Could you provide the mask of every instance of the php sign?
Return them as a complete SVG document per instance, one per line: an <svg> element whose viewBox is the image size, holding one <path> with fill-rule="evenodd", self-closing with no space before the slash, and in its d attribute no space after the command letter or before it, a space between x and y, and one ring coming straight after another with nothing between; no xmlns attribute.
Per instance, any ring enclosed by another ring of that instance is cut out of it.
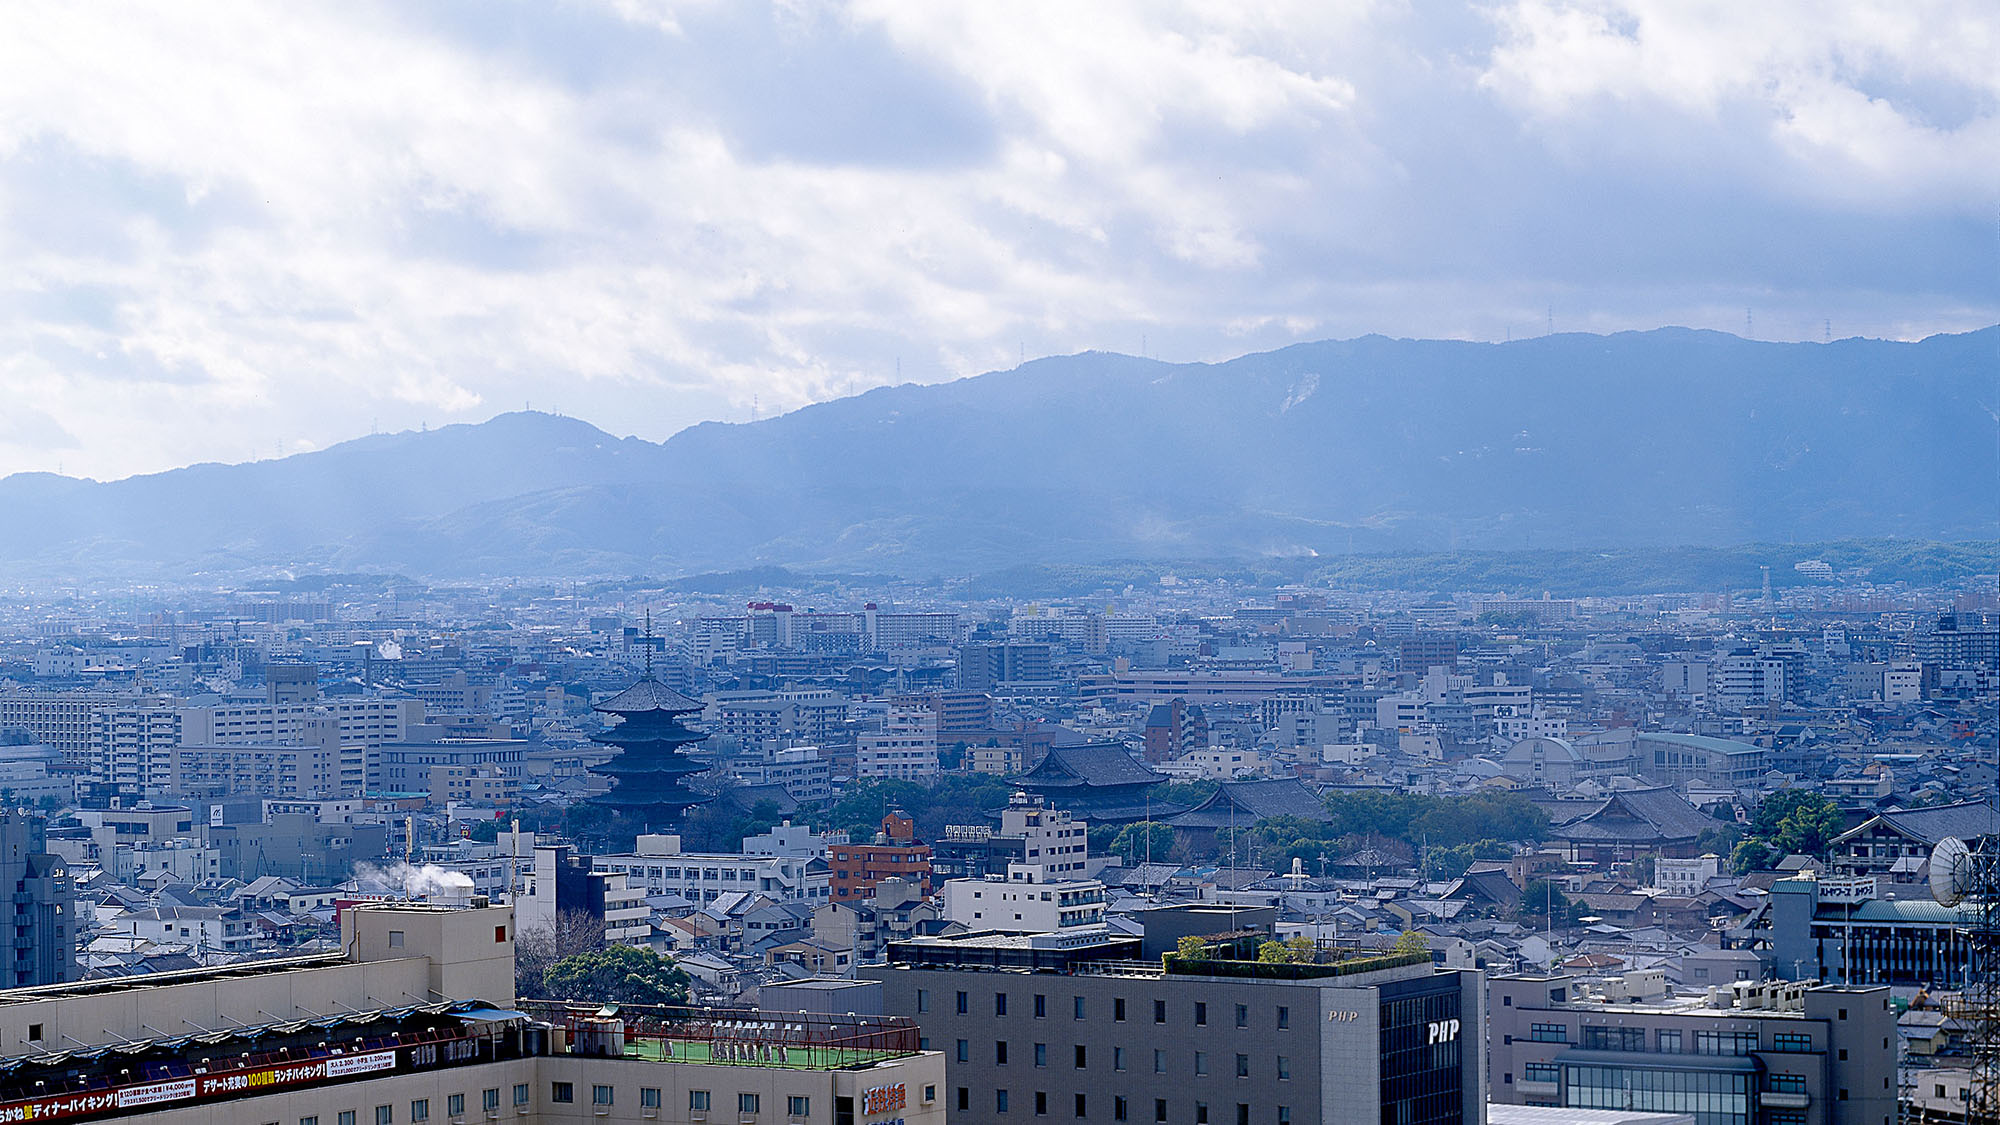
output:
<svg viewBox="0 0 2000 1125"><path fill-rule="evenodd" d="M1427 1027L1429 1045L1452 1042L1458 1037L1461 1027L1461 1021L1457 1018L1430 1022Z"/></svg>

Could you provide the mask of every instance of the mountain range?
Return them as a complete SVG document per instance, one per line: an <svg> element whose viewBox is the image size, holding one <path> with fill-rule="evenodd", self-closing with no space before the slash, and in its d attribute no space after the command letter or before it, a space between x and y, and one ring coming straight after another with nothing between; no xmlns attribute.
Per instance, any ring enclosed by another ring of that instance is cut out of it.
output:
<svg viewBox="0 0 2000 1125"><path fill-rule="evenodd" d="M300 569L395 570L424 576L669 574L759 565L856 569L921 576L1039 563L1199 557L1290 557L1365 552L1688 546L1852 538L1996 539L2000 529L2000 327L1909 342L1768 343L1683 328L1605 336L1566 334L1501 344L1371 338L1303 344L1214 364L1174 364L1100 352L1058 357L943 384L886 387L750 424L702 423L659 443L612 436L580 420L526 412L429 431L367 437L283 459L235 465L206 464L106 483L27 473L0 479L0 576L172 578Z"/></svg>

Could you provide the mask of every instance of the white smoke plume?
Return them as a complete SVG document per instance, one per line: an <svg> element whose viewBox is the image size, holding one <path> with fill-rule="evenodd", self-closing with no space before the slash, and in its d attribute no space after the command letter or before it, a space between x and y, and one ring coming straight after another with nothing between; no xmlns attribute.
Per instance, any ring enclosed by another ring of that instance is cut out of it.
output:
<svg viewBox="0 0 2000 1125"><path fill-rule="evenodd" d="M416 866L400 860L386 867L365 863L356 864L355 877L358 888L367 893L399 895L409 899L423 899L460 903L469 901L475 884L469 876L431 864Z"/></svg>

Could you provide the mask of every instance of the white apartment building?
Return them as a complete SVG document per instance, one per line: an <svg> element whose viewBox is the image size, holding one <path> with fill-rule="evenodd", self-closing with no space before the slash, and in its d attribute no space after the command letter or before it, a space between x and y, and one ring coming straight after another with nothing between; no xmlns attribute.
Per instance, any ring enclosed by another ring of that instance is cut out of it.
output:
<svg viewBox="0 0 2000 1125"><path fill-rule="evenodd" d="M81 691L60 692L21 690L0 693L0 728L16 728L26 730L36 742L54 747L65 763L88 767L93 761L94 751L91 740L93 716L96 711L107 708L156 706L163 702L161 697L132 692Z"/></svg>
<svg viewBox="0 0 2000 1125"><path fill-rule="evenodd" d="M1007 878L955 879L943 883L944 919L972 929L1022 933L1055 933L1103 922L1105 889L1099 880L1040 882L1029 879L1023 865L1010 865Z"/></svg>
<svg viewBox="0 0 2000 1125"><path fill-rule="evenodd" d="M861 733L856 740L856 772L858 777L921 780L938 774L937 715L927 705L897 701L888 704L881 730Z"/></svg>
<svg viewBox="0 0 2000 1125"><path fill-rule="evenodd" d="M823 863L816 879L811 871L816 855L764 855L683 852L678 834L650 834L637 837L635 853L595 857L596 869L617 873L646 896L678 895L703 906L728 893L757 893L780 902L822 903L831 900L830 881Z"/></svg>

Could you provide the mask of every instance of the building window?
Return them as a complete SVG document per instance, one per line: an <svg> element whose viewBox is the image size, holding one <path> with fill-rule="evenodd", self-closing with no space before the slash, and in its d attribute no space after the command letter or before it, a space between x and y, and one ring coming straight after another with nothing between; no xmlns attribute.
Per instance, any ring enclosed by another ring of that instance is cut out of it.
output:
<svg viewBox="0 0 2000 1125"><path fill-rule="evenodd" d="M352 1110L342 1111L337 1114L337 1125L355 1125L356 1115L356 1111Z"/></svg>
<svg viewBox="0 0 2000 1125"><path fill-rule="evenodd" d="M922 1101L926 1104L936 1101L936 1089L935 1085L926 1085L923 1089Z"/></svg>
<svg viewBox="0 0 2000 1125"><path fill-rule="evenodd" d="M1195 1016L1194 1020L1195 1026L1206 1026L1207 1022L1207 1006L1205 1002L1195 1002L1194 1007Z"/></svg>
<svg viewBox="0 0 2000 1125"><path fill-rule="evenodd" d="M956 1042L956 1051L957 1061L962 1063L969 1062L969 1041L965 1039L958 1039Z"/></svg>
<svg viewBox="0 0 2000 1125"><path fill-rule="evenodd" d="M1774 1074L1768 1076L1768 1089L1773 1092L1796 1093L1806 1093L1806 1081L1804 1075L1784 1075Z"/></svg>
<svg viewBox="0 0 2000 1125"><path fill-rule="evenodd" d="M807 1096L787 1096L788 1117L803 1118L810 1116L810 1100Z"/></svg>
<svg viewBox="0 0 2000 1125"><path fill-rule="evenodd" d="M920 988L916 992L916 1008L919 1013L925 1013L929 1011L929 990Z"/></svg>
<svg viewBox="0 0 2000 1125"><path fill-rule="evenodd" d="M642 1108L657 1109L661 1108L662 1102L662 1092L660 1088L642 1087L640 1091L640 1104Z"/></svg>
<svg viewBox="0 0 2000 1125"><path fill-rule="evenodd" d="M1522 1078L1524 1082L1539 1082L1556 1083L1561 1080L1561 1068L1559 1064L1547 1062L1530 1062L1525 1064Z"/></svg>
<svg viewBox="0 0 2000 1125"><path fill-rule="evenodd" d="M957 1109L961 1111L965 1111L969 1109L969 1089L966 1087L958 1087L956 1090L956 1101Z"/></svg>
<svg viewBox="0 0 2000 1125"><path fill-rule="evenodd" d="M1074 1048L1074 1065L1076 1069L1086 1069L1086 1046L1078 1044Z"/></svg>
<svg viewBox="0 0 2000 1125"><path fill-rule="evenodd" d="M1533 1023L1531 1027L1531 1041L1540 1042L1568 1043L1567 1024Z"/></svg>
<svg viewBox="0 0 2000 1125"><path fill-rule="evenodd" d="M428 1121L429 1111L428 1099L416 1099L411 1102L410 1117L411 1122L419 1122Z"/></svg>
<svg viewBox="0 0 2000 1125"><path fill-rule="evenodd" d="M1236 1024L1237 1028L1247 1028L1249 1024L1248 1008L1247 1005L1235 1004Z"/></svg>
<svg viewBox="0 0 2000 1125"><path fill-rule="evenodd" d="M561 1104L574 1102L574 1085L569 1082L553 1082L551 1089L551 1102Z"/></svg>
<svg viewBox="0 0 2000 1125"><path fill-rule="evenodd" d="M1086 1108L1086 1095L1081 1093L1074 1094L1074 1114L1076 1118L1081 1119L1087 1117Z"/></svg>
<svg viewBox="0 0 2000 1125"><path fill-rule="evenodd" d="M1291 1125L1291 1114L1290 1107L1286 1106L1279 1106L1277 1110L1277 1119L1278 1125Z"/></svg>
<svg viewBox="0 0 2000 1125"><path fill-rule="evenodd" d="M1047 1045L1043 1043L1036 1043L1034 1046L1034 1065L1038 1068L1045 1068L1047 1065Z"/></svg>
<svg viewBox="0 0 2000 1125"><path fill-rule="evenodd" d="M393 1107L388 1105L376 1106L375 1115L376 1125L393 1125Z"/></svg>
<svg viewBox="0 0 2000 1125"><path fill-rule="evenodd" d="M1610 1027L1587 1025L1582 1028L1582 1048L1587 1049L1629 1051L1643 1051L1645 1047L1645 1035L1643 1028Z"/></svg>
<svg viewBox="0 0 2000 1125"><path fill-rule="evenodd" d="M529 1104L530 1094L530 1088L528 1083L514 1084L513 1091L513 1105L522 1106ZM344 1125L352 1125L352 1122L348 1122Z"/></svg>
<svg viewBox="0 0 2000 1125"><path fill-rule="evenodd" d="M457 1093L447 1096L447 1115L451 1117L462 1117L465 1112L465 1095L461 1093Z"/></svg>
<svg viewBox="0 0 2000 1125"><path fill-rule="evenodd" d="M1194 1074L1198 1076L1206 1075L1208 1073L1206 1052L1200 1051L1194 1052Z"/></svg>
<svg viewBox="0 0 2000 1125"><path fill-rule="evenodd" d="M1167 1003L1163 1000L1154 1000L1154 1018L1156 1024L1165 1024L1167 1021Z"/></svg>
<svg viewBox="0 0 2000 1125"><path fill-rule="evenodd" d="M759 1112L760 1094L749 1092L739 1092L739 1114L748 1116L755 1115Z"/></svg>
<svg viewBox="0 0 2000 1125"><path fill-rule="evenodd" d="M1034 1018L1046 1018L1046 995L1037 993L1034 997Z"/></svg>
<svg viewBox="0 0 2000 1125"><path fill-rule="evenodd" d="M689 1111L694 1112L705 1112L709 1110L711 1105L711 1095L709 1090L689 1090Z"/></svg>
<svg viewBox="0 0 2000 1125"><path fill-rule="evenodd" d="M1811 1034L1787 1032L1777 1032L1772 1035L1772 1052L1787 1052L1800 1053L1813 1051Z"/></svg>
<svg viewBox="0 0 2000 1125"><path fill-rule="evenodd" d="M1154 1118L1155 1122L1167 1122L1167 1104L1165 1099L1156 1099L1154 1109L1155 1109Z"/></svg>
<svg viewBox="0 0 2000 1125"><path fill-rule="evenodd" d="M1006 1041L995 1041L995 1065L1004 1065L1007 1063L1008 1045Z"/></svg>
<svg viewBox="0 0 2000 1125"><path fill-rule="evenodd" d="M1289 1059L1285 1056L1277 1056L1276 1060L1277 1076L1279 1080L1290 1080Z"/></svg>
<svg viewBox="0 0 2000 1125"><path fill-rule="evenodd" d="M1250 1106L1246 1103L1237 1103L1236 1110L1237 1125L1250 1125Z"/></svg>
<svg viewBox="0 0 2000 1125"><path fill-rule="evenodd" d="M1281 1030L1289 1029L1289 1007L1280 1005L1277 1009L1277 1028Z"/></svg>
<svg viewBox="0 0 2000 1125"><path fill-rule="evenodd" d="M1047 1112L1047 1096L1046 1092L1038 1091L1035 1095L1035 1114L1038 1116L1046 1116Z"/></svg>
<svg viewBox="0 0 2000 1125"><path fill-rule="evenodd" d="M1657 1050L1662 1053L1682 1053L1682 1033L1678 1030L1663 1030L1657 1031Z"/></svg>
<svg viewBox="0 0 2000 1125"><path fill-rule="evenodd" d="M610 1085L594 1084L592 1091L592 1104L596 1106L609 1106L614 1104L614 1088Z"/></svg>
<svg viewBox="0 0 2000 1125"><path fill-rule="evenodd" d="M1154 1071L1157 1075L1166 1073L1166 1052L1162 1049L1154 1049Z"/></svg>
<svg viewBox="0 0 2000 1125"><path fill-rule="evenodd" d="M1007 1013L1007 994L1003 992L995 993L994 1004L994 1014L997 1016L1005 1016Z"/></svg>
<svg viewBox="0 0 2000 1125"><path fill-rule="evenodd" d="M27 1038L32 1041L40 1041L43 1037L43 1024L39 1023L29 1024Z"/></svg>
<svg viewBox="0 0 2000 1125"><path fill-rule="evenodd" d="M1702 1055L1745 1056L1757 1049L1758 1037L1756 1031L1740 1032L1695 1031L1695 1053Z"/></svg>
<svg viewBox="0 0 2000 1125"><path fill-rule="evenodd" d="M317 1116L304 1116L299 1119L299 1125L318 1125L318 1120Z"/></svg>
<svg viewBox="0 0 2000 1125"><path fill-rule="evenodd" d="M1249 1055L1240 1053L1236 1055L1236 1076L1240 1078L1245 1078L1249 1077Z"/></svg>
<svg viewBox="0 0 2000 1125"><path fill-rule="evenodd" d="M1113 1065L1114 1071L1122 1072L1126 1069L1125 1056L1125 1047L1113 1047Z"/></svg>
<svg viewBox="0 0 2000 1125"><path fill-rule="evenodd" d="M968 994L964 991L958 991L956 994L956 1010L958 1014L968 1014Z"/></svg>
<svg viewBox="0 0 2000 1125"><path fill-rule="evenodd" d="M1126 1018L1125 1009L1125 998L1114 998L1114 1003L1113 1014L1114 1022L1124 1022Z"/></svg>
<svg viewBox="0 0 2000 1125"><path fill-rule="evenodd" d="M1209 1119L1207 1102L1196 1101L1195 1125L1208 1125Z"/></svg>
<svg viewBox="0 0 2000 1125"><path fill-rule="evenodd" d="M1005 1089L996 1089L995 1094L995 1105L997 1113L1006 1113L1009 1109L1009 1092Z"/></svg>
<svg viewBox="0 0 2000 1125"><path fill-rule="evenodd" d="M1114 1096L1113 1107L1113 1120L1119 1122L1128 1121L1129 1113L1128 1102L1125 1096Z"/></svg>

